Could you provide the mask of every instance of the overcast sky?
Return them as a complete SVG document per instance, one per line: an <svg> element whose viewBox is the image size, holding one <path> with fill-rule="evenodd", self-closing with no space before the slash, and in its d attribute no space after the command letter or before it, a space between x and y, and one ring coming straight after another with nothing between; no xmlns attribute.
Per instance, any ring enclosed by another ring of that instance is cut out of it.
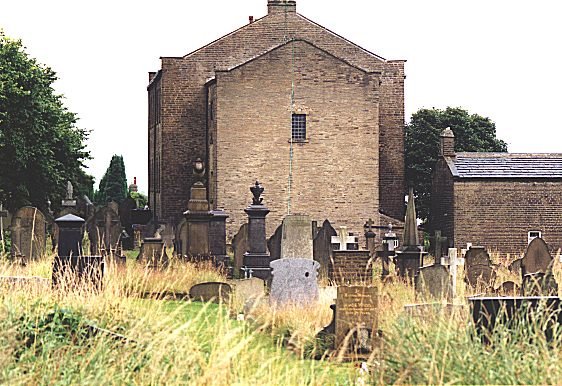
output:
<svg viewBox="0 0 562 386"><path fill-rule="evenodd" d="M506 141L510 152L562 152L561 138L562 72L562 8L556 0L513 1L491 0L450 1L422 0L367 1L363 0L297 0L297 12L386 59L406 59L406 120L419 108L461 106L470 112L490 117L496 124L498 137ZM161 0L152 2L116 0L79 1L75 0L0 0L0 26L8 36L22 39L28 53L56 71L60 79L55 83L56 91L65 95L67 108L79 115L79 125L92 131L87 145L94 158L88 164L88 172L96 177L96 188L113 154L124 155L129 184L136 175L141 192L147 192L147 72L160 69L160 56L181 56L247 23L250 15L259 18L267 13L266 0Z"/></svg>

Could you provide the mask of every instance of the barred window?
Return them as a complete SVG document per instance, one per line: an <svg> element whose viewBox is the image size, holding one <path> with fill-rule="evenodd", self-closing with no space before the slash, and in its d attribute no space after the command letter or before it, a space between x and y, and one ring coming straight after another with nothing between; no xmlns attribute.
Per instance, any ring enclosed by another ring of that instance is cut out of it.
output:
<svg viewBox="0 0 562 386"><path fill-rule="evenodd" d="M306 114L292 114L292 141L306 141Z"/></svg>

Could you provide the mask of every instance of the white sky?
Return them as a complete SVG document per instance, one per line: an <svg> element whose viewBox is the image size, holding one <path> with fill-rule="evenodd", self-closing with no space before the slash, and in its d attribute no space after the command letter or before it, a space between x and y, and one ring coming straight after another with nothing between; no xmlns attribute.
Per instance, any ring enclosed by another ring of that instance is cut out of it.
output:
<svg viewBox="0 0 562 386"><path fill-rule="evenodd" d="M297 11L307 17L386 59L406 59L406 120L421 107L461 106L470 112L490 117L496 123L498 137L506 141L510 152L562 152L560 113L562 82L562 7L557 0L510 1L505 0L396 0L392 1L358 0L297 0ZM181 56L247 23L249 14L258 19L267 13L266 0L161 0L157 1L109 0L86 1L70 0L0 0L0 26L8 36L22 39L28 53L56 71L60 79L55 85L57 92L65 94L67 107L80 117L79 125L92 131L87 145L94 158L89 164L88 172L96 177L96 188L113 154L123 154L129 183L136 175L141 192L147 192L147 72L160 69L160 56Z"/></svg>

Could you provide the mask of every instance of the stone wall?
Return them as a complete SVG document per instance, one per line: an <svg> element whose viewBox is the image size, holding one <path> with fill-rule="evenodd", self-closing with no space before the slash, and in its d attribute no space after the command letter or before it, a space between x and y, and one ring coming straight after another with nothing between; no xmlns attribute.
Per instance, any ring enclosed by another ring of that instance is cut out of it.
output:
<svg viewBox="0 0 562 386"><path fill-rule="evenodd" d="M455 182L454 192L455 210L455 246L464 247L468 241L475 245L481 245L492 251L496 250L503 255L507 253L520 255L524 252L528 244L528 232L537 230L542 232L542 237L553 252L562 246L562 197L560 193L562 186L562 182L530 181L500 181L488 180L486 181L461 181Z"/></svg>

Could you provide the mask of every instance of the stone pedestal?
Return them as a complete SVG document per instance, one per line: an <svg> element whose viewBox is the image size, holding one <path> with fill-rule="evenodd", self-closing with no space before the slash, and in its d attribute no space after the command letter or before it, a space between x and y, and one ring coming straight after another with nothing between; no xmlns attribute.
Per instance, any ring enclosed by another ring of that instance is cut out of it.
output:
<svg viewBox="0 0 562 386"><path fill-rule="evenodd" d="M253 204L244 210L248 216L248 251L244 254L243 263L247 270L252 270L252 276L267 280L270 275L270 257L267 251L266 234L266 227L265 218L270 211L264 204Z"/></svg>
<svg viewBox="0 0 562 386"><path fill-rule="evenodd" d="M398 276L410 279L408 280L413 280L418 273L423 261L423 256L427 254L427 252L423 252L420 247L409 247L402 251L398 251L394 259L397 270Z"/></svg>
<svg viewBox="0 0 562 386"><path fill-rule="evenodd" d="M55 222L59 230L58 245L57 254L54 260L52 276L52 281L53 287L57 287L62 284L61 279L68 280L67 285L77 284L79 282L87 281L95 287L101 289L103 279L104 261L103 256L82 256L82 249L83 228L85 220L72 214L68 214L55 220Z"/></svg>
<svg viewBox="0 0 562 386"><path fill-rule="evenodd" d="M209 205L206 197L207 194L205 186L200 182L196 182L191 189L191 197L188 203L188 210L184 213L187 223L187 242L186 255L190 258L200 259L201 258L210 258L209 232L210 222L213 215L209 210Z"/></svg>
<svg viewBox="0 0 562 386"><path fill-rule="evenodd" d="M168 258L163 240L160 238L144 238L137 260L145 262L149 267L154 268L162 267L168 264L169 258Z"/></svg>

